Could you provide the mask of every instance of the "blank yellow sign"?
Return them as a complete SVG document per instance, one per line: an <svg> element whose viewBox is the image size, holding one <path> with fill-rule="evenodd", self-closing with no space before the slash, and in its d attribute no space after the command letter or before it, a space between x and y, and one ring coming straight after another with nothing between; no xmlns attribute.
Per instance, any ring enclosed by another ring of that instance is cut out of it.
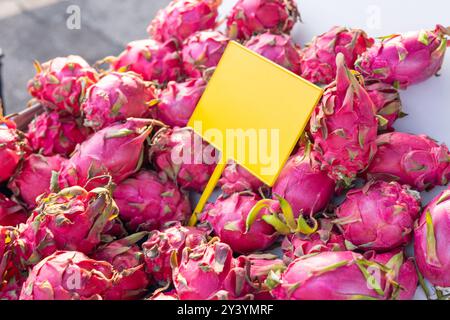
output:
<svg viewBox="0 0 450 320"><path fill-rule="evenodd" d="M188 124L194 131L222 152L222 160L204 193L205 202L214 188L227 161L234 160L270 187L274 184L281 170L303 132L313 110L323 93L322 89L291 72L235 42L231 41L227 47L215 71ZM201 200L195 211L200 212L204 205Z"/></svg>

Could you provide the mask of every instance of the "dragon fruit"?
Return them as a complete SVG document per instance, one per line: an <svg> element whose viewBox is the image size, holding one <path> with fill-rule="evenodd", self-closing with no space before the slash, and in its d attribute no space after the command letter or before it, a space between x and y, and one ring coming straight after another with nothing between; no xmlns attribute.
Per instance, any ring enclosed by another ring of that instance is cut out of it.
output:
<svg viewBox="0 0 450 320"><path fill-rule="evenodd" d="M335 185L334 181L324 172L312 167L309 151L302 149L290 158L282 170L272 189L273 194L280 196L287 200L291 206L296 216L303 214L308 216L317 212L325 208L330 201L334 193Z"/></svg>
<svg viewBox="0 0 450 320"><path fill-rule="evenodd" d="M229 195L237 192L250 191L256 192L261 188L265 186L260 180L250 173L244 168L234 162L228 164L224 171L220 180L219 181L219 185L221 185L222 190L224 194Z"/></svg>
<svg viewBox="0 0 450 320"><path fill-rule="evenodd" d="M346 27L335 26L325 33L314 38L311 43L306 46L302 51L301 58L301 76L306 79L314 83L327 85L334 81L337 69L336 62L336 55L342 52L346 63L349 68L354 69L354 64L358 57L360 55L373 45L374 40L368 37L364 30L344 28Z"/></svg>
<svg viewBox="0 0 450 320"><path fill-rule="evenodd" d="M152 39L145 39L128 43L126 50L120 54L117 58L111 57L105 58L106 62L110 62L114 71L132 71L142 76L145 81L156 81L163 85L169 81L177 81L180 77L182 73L182 66L180 54L176 50L174 43L170 41L162 43Z"/></svg>
<svg viewBox="0 0 450 320"><path fill-rule="evenodd" d="M233 258L231 248L226 244L214 239L208 243L200 245L194 248L184 248L181 260L173 262L173 282L179 298L181 300L242 299L246 297L252 290L248 281L248 274L240 260Z"/></svg>
<svg viewBox="0 0 450 320"><path fill-rule="evenodd" d="M269 277L273 283L279 283L271 293L278 299L299 300L344 300L367 299L371 300L400 298L410 294L401 295L402 287L398 284L399 270L398 265L393 263L399 261L397 257L385 265L365 258L360 254L349 251L340 252L322 252L314 255L306 256L294 260L279 278L274 272Z"/></svg>
<svg viewBox="0 0 450 320"><path fill-rule="evenodd" d="M42 104L50 109L67 112L76 116L80 114L80 105L84 98L87 89L98 80L98 74L82 57L72 55L67 57L58 57L43 64L35 63L37 73L33 79L28 82L28 92Z"/></svg>
<svg viewBox="0 0 450 320"><path fill-rule="evenodd" d="M419 270L425 278L429 280L434 285L442 287L450 287L450 252L449 247L450 225L450 188L436 197L425 209L414 231L414 247L416 262Z"/></svg>
<svg viewBox="0 0 450 320"><path fill-rule="evenodd" d="M334 221L343 229L343 235L346 240L347 247L356 247L363 250L375 250L386 251L397 247L409 243L412 237L412 232L414 225L414 221L419 217L420 205L420 195L415 191L410 190L409 187L400 185L396 182L373 181L368 183L363 187L359 189L354 189L348 192L345 200L336 211L337 220Z"/></svg>
<svg viewBox="0 0 450 320"><path fill-rule="evenodd" d="M4 195L0 193L0 226L16 226L20 224L20 223L24 223L27 219L27 214L23 207L15 201L8 198Z"/></svg>
<svg viewBox="0 0 450 320"><path fill-rule="evenodd" d="M397 295L392 297L393 299L404 300L411 300L414 296L417 288L418 282L418 277L416 268L414 262L414 258L406 258L404 254L398 250L394 250L396 251L386 253L376 254L371 260L384 265L391 269L393 274L392 280L396 281L400 286L400 290L395 293Z"/></svg>
<svg viewBox="0 0 450 320"><path fill-rule="evenodd" d="M414 135L406 133L394 132L378 136L376 142L378 146L378 150L373 159L373 160L366 173L368 178L373 179L389 181L397 181L402 184L406 184L420 191L432 189L435 185L446 185L450 177L450 153L448 149L444 144L440 145L438 143L424 135Z"/></svg>
<svg viewBox="0 0 450 320"><path fill-rule="evenodd" d="M115 71L104 76L94 85L90 87L86 94L86 98L81 107L85 118L84 123L85 126L98 130L118 121L124 120L130 117L145 118L150 115L150 106L156 103L156 96L155 89L149 84L145 83L141 77L135 73L131 72L121 73Z"/></svg>
<svg viewBox="0 0 450 320"><path fill-rule="evenodd" d="M29 218L25 225L21 225L18 241L20 264L26 266L34 265L43 258L58 250L74 250L89 254L101 243L102 233L109 222L118 215L118 209L111 195L110 191L104 188L97 188L89 192L79 186L63 189L58 193L53 193L39 200L38 205Z"/></svg>
<svg viewBox="0 0 450 320"><path fill-rule="evenodd" d="M288 35L277 35L269 33L265 33L256 35L249 39L245 44L247 48L265 57L283 67L297 74L301 73L300 64L300 60L299 47L294 44Z"/></svg>
<svg viewBox="0 0 450 320"><path fill-rule="evenodd" d="M144 255L137 243L142 240L147 236L147 232L139 232L109 243L95 250L92 256L95 260L106 261L112 265L116 270L121 271L137 267L143 264Z"/></svg>
<svg viewBox="0 0 450 320"><path fill-rule="evenodd" d="M435 31L426 31L412 32L404 34L396 34L386 37L363 54L356 63L356 68L364 76L380 80L386 83L391 84L398 88L406 89L408 86L419 83L431 77L436 74L442 66L445 55L447 44L447 40L446 36L450 35L450 29L437 25Z"/></svg>
<svg viewBox="0 0 450 320"><path fill-rule="evenodd" d="M160 284L170 283L172 279L172 269L171 265L172 255L176 253L177 259L180 259L184 248L189 248L193 249L198 246L207 242L207 235L209 231L205 229L190 227L185 227L178 223L176 223L161 231L157 230L152 231L149 236L147 241L142 244L146 266L146 270L152 277L156 281Z"/></svg>
<svg viewBox="0 0 450 320"><path fill-rule="evenodd" d="M0 117L0 161L1 165L0 176L0 183L6 181L13 175L19 164L21 160L28 152L29 147L26 141L25 137L23 133L16 129L16 125L12 121L4 119Z"/></svg>
<svg viewBox="0 0 450 320"><path fill-rule="evenodd" d="M208 30L206 31L200 31L192 35L184 41L182 52L182 57L184 70L187 75L194 78L201 77L204 71L210 68L216 67L228 43L229 39L220 32L212 30Z"/></svg>
<svg viewBox="0 0 450 320"><path fill-rule="evenodd" d="M169 300L174 301L179 300L176 290L171 290L167 292L157 292L152 295L149 299L150 300Z"/></svg>
<svg viewBox="0 0 450 320"><path fill-rule="evenodd" d="M125 222L128 229L132 231L151 230L158 229L165 223L171 221L180 221L185 222L190 217L191 211L188 195L182 191L171 181L167 181L167 177L163 175L159 176L154 172L144 170L118 184L114 192L114 197L120 210L120 218Z"/></svg>
<svg viewBox="0 0 450 320"><path fill-rule="evenodd" d="M71 251L57 251L52 255L44 259L31 270L27 280L23 286L20 296L20 300L83 300L124 299L136 297L137 293L132 291L136 288L140 295L144 288L138 288L126 272L119 272L114 269L112 265L105 261L97 261L89 258L81 252ZM123 282L128 279L129 288L123 287Z"/></svg>
<svg viewBox="0 0 450 320"><path fill-rule="evenodd" d="M227 33L230 38L242 40L246 40L256 33L262 33L268 31L275 33L285 33L289 34L297 21L300 20L300 15L295 1L291 0L239 0L233 8L227 20Z"/></svg>
<svg viewBox="0 0 450 320"><path fill-rule="evenodd" d="M268 276L271 272L280 272L285 270L286 266L283 260L279 259L276 255L268 253L262 254L253 254L246 256L241 256L236 259L241 260L243 265L248 265L249 273L249 278L251 283L254 288L253 295L255 300L274 300L270 293L270 289L265 283Z"/></svg>
<svg viewBox="0 0 450 320"><path fill-rule="evenodd" d="M14 263L12 256L14 252L14 246L17 235L17 229L10 227L0 225L0 300L18 300L23 282L25 281L23 276L20 271Z"/></svg>
<svg viewBox="0 0 450 320"><path fill-rule="evenodd" d="M172 129L161 130L154 136L149 153L149 157L157 168L163 172L171 179L177 183L180 187L199 192L202 192L215 168L217 155L214 147L201 140L201 137L195 134L192 129L186 128L176 128Z"/></svg>
<svg viewBox="0 0 450 320"><path fill-rule="evenodd" d="M328 86L320 103L313 112L310 123L310 132L314 141L312 156L314 166L326 171L333 180L347 186L351 184L358 172L366 169L376 151L377 121L374 111L374 106L368 94L358 82L356 78L345 65L344 55L340 53L336 57L337 73L336 81Z"/></svg>
<svg viewBox="0 0 450 320"><path fill-rule="evenodd" d="M143 119L129 118L126 122L113 125L95 133L88 139L78 146L70 159L65 162L59 173L59 185L61 189L71 186L84 186L95 177L106 175L110 175L115 183L119 183L127 178L139 170L143 161L144 151L144 143L152 130L154 125L161 125L152 119Z"/></svg>
<svg viewBox="0 0 450 320"><path fill-rule="evenodd" d="M320 219L320 229L316 232L310 235L304 235L299 233L288 235L284 238L281 247L283 254L285 260L290 262L300 257L316 253L328 251L346 251L346 249L343 236L334 230L333 229L333 225L331 221L327 219Z"/></svg>
<svg viewBox="0 0 450 320"><path fill-rule="evenodd" d="M154 40L165 42L163 41L175 40L180 46L185 39L195 32L208 29L214 29L216 25L216 19L218 15L218 8L223 0L173 0L167 7L159 11L148 27L147 31Z"/></svg>
<svg viewBox="0 0 450 320"><path fill-rule="evenodd" d="M391 85L377 80L365 80L365 88L375 106L375 109L379 119L379 131L394 131L393 125L396 120L404 116L402 109L402 105L398 89Z"/></svg>
<svg viewBox="0 0 450 320"><path fill-rule="evenodd" d="M53 171L58 172L60 169L62 164L65 159L58 155L47 157L37 154L32 154L25 159L20 168L12 178L8 185L9 189L13 191L16 196L20 196L22 200L26 203L29 208L34 208L36 205L36 199L39 195L50 193L52 175Z"/></svg>
<svg viewBox="0 0 450 320"><path fill-rule="evenodd" d="M188 79L188 80L180 83L172 81L168 83L167 87L158 93L158 104L152 109L154 118L158 119L170 126L186 127L186 126L206 87L206 82L202 78Z"/></svg>
<svg viewBox="0 0 450 320"><path fill-rule="evenodd" d="M248 230L246 224L247 218L252 208L257 204L260 198L253 194L248 195L236 193L226 198L222 196L213 203L207 205L201 217L201 221L208 221L211 225L215 233L223 242L228 244L235 252L246 254L256 251L261 251L267 248L274 243L278 235L272 227L261 219L256 219Z"/></svg>
<svg viewBox="0 0 450 320"><path fill-rule="evenodd" d="M28 126L27 137L33 152L40 153L45 156L52 156L58 154L68 157L73 152L77 144L81 143L87 139L91 132L89 128L83 127L80 120L69 115L63 115L56 111L47 112L45 112L36 117Z"/></svg>

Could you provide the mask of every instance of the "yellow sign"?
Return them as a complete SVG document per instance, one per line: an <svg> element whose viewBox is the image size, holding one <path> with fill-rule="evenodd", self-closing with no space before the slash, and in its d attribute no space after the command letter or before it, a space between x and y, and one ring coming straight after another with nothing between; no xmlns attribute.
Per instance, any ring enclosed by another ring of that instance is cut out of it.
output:
<svg viewBox="0 0 450 320"><path fill-rule="evenodd" d="M200 213L222 173L227 161L234 160L266 184L272 186L303 132L313 110L323 93L322 89L291 72L235 42L231 41L227 47L215 71L188 124L197 133L221 152L221 161L217 166L196 208L194 213Z"/></svg>

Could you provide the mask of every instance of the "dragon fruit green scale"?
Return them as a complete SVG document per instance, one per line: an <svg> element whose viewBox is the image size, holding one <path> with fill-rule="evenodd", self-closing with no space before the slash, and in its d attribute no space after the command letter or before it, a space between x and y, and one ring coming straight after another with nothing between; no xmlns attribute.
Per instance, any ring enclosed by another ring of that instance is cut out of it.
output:
<svg viewBox="0 0 450 320"><path fill-rule="evenodd" d="M314 143L311 155L314 166L326 171L333 180L347 186L354 180L357 174L367 168L376 151L376 141L378 124L376 118L374 105L367 92L352 73L345 65L345 56L339 52L336 59L337 71L337 80L327 87L321 101L314 111L310 121L310 132Z"/></svg>
<svg viewBox="0 0 450 320"><path fill-rule="evenodd" d="M356 68L363 76L380 80L387 83L392 84L399 88L404 89L411 85L419 83L429 78L438 73L442 66L447 46L447 40L446 36L450 35L450 29L437 24L435 30L429 31L425 30L403 34L396 34L386 37L363 54L356 63Z"/></svg>

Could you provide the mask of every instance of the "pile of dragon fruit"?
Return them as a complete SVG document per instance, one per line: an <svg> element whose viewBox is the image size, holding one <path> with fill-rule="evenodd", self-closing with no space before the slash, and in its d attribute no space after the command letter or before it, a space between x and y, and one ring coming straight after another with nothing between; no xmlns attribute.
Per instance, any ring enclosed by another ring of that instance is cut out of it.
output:
<svg viewBox="0 0 450 320"><path fill-rule="evenodd" d="M450 153L446 146L426 136L394 131L393 123L403 115L399 91L436 75L443 64L450 29L439 25L433 30L398 34L374 40L361 30L335 26L302 48L288 35L301 16L294 0L239 0L223 22L218 21L219 0L174 0L151 21L148 30L150 38L131 42L119 56L106 58L94 68L79 56L60 57L35 66L37 71L27 88L32 98L44 108L22 133L8 117L0 120L0 181L3 186L0 196L0 299L46 300L225 299L412 299L420 284L427 294L446 300L450 283L450 188L427 204L421 202L420 192L446 185L450 177ZM221 195L205 207L195 226L188 226L196 193L201 193L216 165L199 159L190 146L196 141L213 149L186 125L230 39L238 42L306 79L326 89L312 116L308 128L272 189L235 163L229 163L220 181ZM182 152L184 163L173 159Z"/></svg>

